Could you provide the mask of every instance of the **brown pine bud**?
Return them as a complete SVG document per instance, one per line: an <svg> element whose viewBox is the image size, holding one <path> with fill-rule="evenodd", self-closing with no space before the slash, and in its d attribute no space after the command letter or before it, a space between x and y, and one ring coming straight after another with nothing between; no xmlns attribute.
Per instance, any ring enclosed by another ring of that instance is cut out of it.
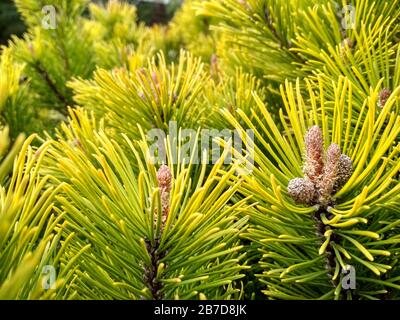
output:
<svg viewBox="0 0 400 320"><path fill-rule="evenodd" d="M343 154L342 153L339 160L339 164L337 178L334 188L334 193L335 193L341 189L346 183L350 178L353 172L352 161L347 155Z"/></svg>
<svg viewBox="0 0 400 320"><path fill-rule="evenodd" d="M319 179L323 171L324 164L323 159L324 150L323 147L323 141L322 130L317 126L312 126L308 131L305 137L306 157L304 166L303 171L306 177L308 177L312 182L316 183Z"/></svg>
<svg viewBox="0 0 400 320"><path fill-rule="evenodd" d="M379 93L378 106L379 108L383 108L384 107L392 92L391 90L387 88L383 88Z"/></svg>
<svg viewBox="0 0 400 320"><path fill-rule="evenodd" d="M165 165L162 165L159 169L157 173L157 177L158 185L160 189L160 193L162 212L162 219L161 230L163 230L166 221L169 213L170 207L169 203L170 201L170 195L172 179L172 175L169 167Z"/></svg>
<svg viewBox="0 0 400 320"><path fill-rule="evenodd" d="M306 178L295 178L290 180L287 188L289 194L296 203L308 205L312 204L316 201L317 193L314 184L310 180Z"/></svg>
<svg viewBox="0 0 400 320"><path fill-rule="evenodd" d="M157 178L158 184L161 190L166 190L164 191L170 192L171 188L172 175L169 167L165 165L162 165L157 172Z"/></svg>
<svg viewBox="0 0 400 320"><path fill-rule="evenodd" d="M333 143L327 148L327 159L326 164L324 168L323 176L320 182L319 188L320 194L320 204L324 205L328 204L331 199L336 181L338 180L339 165L341 153L340 149L338 145Z"/></svg>

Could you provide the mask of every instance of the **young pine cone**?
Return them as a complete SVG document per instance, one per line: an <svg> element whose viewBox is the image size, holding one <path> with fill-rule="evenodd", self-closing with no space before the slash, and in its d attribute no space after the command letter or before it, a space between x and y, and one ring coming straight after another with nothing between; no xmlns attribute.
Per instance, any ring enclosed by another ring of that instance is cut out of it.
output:
<svg viewBox="0 0 400 320"><path fill-rule="evenodd" d="M316 200L317 196L317 192L315 187L313 183L307 178L295 178L290 180L287 188L290 196L294 199L296 203L309 205L313 204Z"/></svg>

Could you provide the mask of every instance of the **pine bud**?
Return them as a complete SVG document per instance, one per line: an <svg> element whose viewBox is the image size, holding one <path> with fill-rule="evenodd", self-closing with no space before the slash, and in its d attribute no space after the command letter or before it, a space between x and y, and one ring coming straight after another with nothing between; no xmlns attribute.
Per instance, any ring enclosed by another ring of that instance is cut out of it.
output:
<svg viewBox="0 0 400 320"><path fill-rule="evenodd" d="M338 180L339 165L341 154L340 148L337 144L333 143L327 148L327 159L322 179L320 183L320 204L326 205L331 199L336 181Z"/></svg>
<svg viewBox="0 0 400 320"><path fill-rule="evenodd" d="M335 193L341 189L346 183L350 178L353 172L352 161L347 155L343 154L340 156L336 184L335 182L334 191Z"/></svg>
<svg viewBox="0 0 400 320"><path fill-rule="evenodd" d="M311 181L315 183L320 177L322 173L324 165L323 160L324 149L323 148L323 141L322 130L317 126L312 126L308 131L305 137L306 154L306 158L305 163L303 170L305 174Z"/></svg>
<svg viewBox="0 0 400 320"><path fill-rule="evenodd" d="M383 108L385 105L391 94L392 93L390 89L386 88L383 88L379 93L378 106L379 108Z"/></svg>
<svg viewBox="0 0 400 320"><path fill-rule="evenodd" d="M345 38L340 44L340 50L339 50L341 58L346 61L348 57L349 53L350 53L353 46L353 44L350 38Z"/></svg>
<svg viewBox="0 0 400 320"><path fill-rule="evenodd" d="M290 179L287 189L289 194L293 199L296 203L307 204L307 205L311 204L315 202L317 193L314 185L309 179L305 178L295 178L291 180Z"/></svg>
<svg viewBox="0 0 400 320"><path fill-rule="evenodd" d="M172 175L169 167L165 165L162 165L159 169L157 173L157 178L158 184L161 190L165 190L166 192L170 192L171 188Z"/></svg>
<svg viewBox="0 0 400 320"><path fill-rule="evenodd" d="M341 155L340 147L335 143L333 143L328 147L327 152L327 165L337 165Z"/></svg>
<svg viewBox="0 0 400 320"><path fill-rule="evenodd" d="M169 213L170 208L169 205L170 199L170 195L172 179L172 175L169 167L165 165L162 165L159 169L157 173L157 177L158 185L160 189L160 193L162 210L162 221L161 230L163 230L166 221Z"/></svg>

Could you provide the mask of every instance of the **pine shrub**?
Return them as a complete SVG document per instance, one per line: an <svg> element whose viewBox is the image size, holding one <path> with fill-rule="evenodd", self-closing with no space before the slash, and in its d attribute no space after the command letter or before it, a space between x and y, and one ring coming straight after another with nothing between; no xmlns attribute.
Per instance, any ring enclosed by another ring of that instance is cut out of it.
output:
<svg viewBox="0 0 400 320"><path fill-rule="evenodd" d="M187 0L167 25L146 26L137 21L137 7L122 1L108 1L103 5L84 0L54 0L52 6L56 18L54 28L44 27L46 1L14 0L28 30L20 37L14 36L0 50L0 299L329 299L400 299L400 1L351 0L338 3L328 0Z"/></svg>

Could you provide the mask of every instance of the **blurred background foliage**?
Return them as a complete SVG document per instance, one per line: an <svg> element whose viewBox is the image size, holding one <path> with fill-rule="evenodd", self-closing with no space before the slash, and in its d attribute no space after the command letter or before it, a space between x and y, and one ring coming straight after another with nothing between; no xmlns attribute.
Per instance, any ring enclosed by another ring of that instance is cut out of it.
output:
<svg viewBox="0 0 400 320"><path fill-rule="evenodd" d="M21 35L25 30L25 26L18 13L14 3L12 0L2 0L0 3L0 44L5 44L12 34Z"/></svg>
<svg viewBox="0 0 400 320"><path fill-rule="evenodd" d="M169 22L173 16L175 12L181 5L183 1L181 0L161 0L157 1L151 0L144 1L132 0L127 0L126 2L135 5L138 9L138 20L145 23L146 25L161 24L165 24ZM26 28L15 6L14 1L10 0L0 0L0 44L6 44L9 38L14 34L18 36L22 35ZM108 1L102 0L94 0L90 2L100 4L104 4Z"/></svg>

